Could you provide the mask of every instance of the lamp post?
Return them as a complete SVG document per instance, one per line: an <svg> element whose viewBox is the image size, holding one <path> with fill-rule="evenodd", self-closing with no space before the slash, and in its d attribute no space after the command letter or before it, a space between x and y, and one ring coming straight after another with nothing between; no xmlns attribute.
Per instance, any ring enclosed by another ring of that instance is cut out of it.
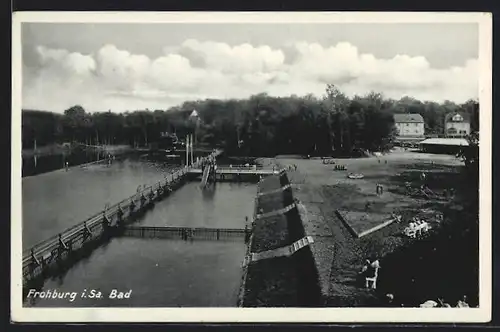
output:
<svg viewBox="0 0 500 332"><path fill-rule="evenodd" d="M191 134L191 146L190 150L191 156L191 164L195 163L194 162L193 153L193 139Z"/></svg>

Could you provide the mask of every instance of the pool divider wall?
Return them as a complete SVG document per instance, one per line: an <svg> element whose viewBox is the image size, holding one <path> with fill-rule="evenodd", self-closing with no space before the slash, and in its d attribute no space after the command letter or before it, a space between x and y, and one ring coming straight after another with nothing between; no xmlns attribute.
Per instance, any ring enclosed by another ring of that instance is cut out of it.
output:
<svg viewBox="0 0 500 332"><path fill-rule="evenodd" d="M251 231L250 236L246 244L246 249L244 259L242 265L242 274L240 286L237 303L237 307L243 307L245 303L246 285L248 274L248 265L251 259L251 249L253 241L253 231ZM254 209L253 213L252 220L256 219L258 208L258 196L256 196L254 200ZM257 187L257 189L257 194L259 191Z"/></svg>
<svg viewBox="0 0 500 332"><path fill-rule="evenodd" d="M289 257L272 258L249 263L244 266L242 289L240 289L239 303L237 304L242 307L321 307L324 302L321 292L317 266L310 246L314 246L314 243L299 250ZM281 228L280 232L286 232L291 243L303 238L306 234L302 219L296 207L284 214L287 221L285 230ZM277 175L279 179L278 186L287 188L281 191L283 196L282 206L276 206L276 211L295 202L291 187L286 187L290 182L287 175L284 171ZM246 263L255 237L258 234L253 234L248 245ZM256 199L255 211L259 210L258 204L260 200ZM265 223L265 219L257 221ZM290 273L295 274L290 277Z"/></svg>

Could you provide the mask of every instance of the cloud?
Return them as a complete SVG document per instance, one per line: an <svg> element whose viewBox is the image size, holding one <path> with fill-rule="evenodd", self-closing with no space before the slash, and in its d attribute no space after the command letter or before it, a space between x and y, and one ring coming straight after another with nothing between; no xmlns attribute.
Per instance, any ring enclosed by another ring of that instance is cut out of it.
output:
<svg viewBox="0 0 500 332"><path fill-rule="evenodd" d="M323 94L326 82L335 84L349 96L375 91L396 99L406 95L425 100L443 101L447 99L459 102L478 97L478 59L471 59L461 66L442 69L433 68L425 57L400 54L390 58L377 58L371 54L361 54L355 45L345 42L326 47L316 43L300 42L276 50L266 45L253 45L246 43L234 46L219 42L188 39L178 46L165 48L161 57L152 58L142 54L134 54L110 44L104 46L91 54L83 54L62 49L52 49L42 46L36 47L37 69L31 72L23 84L23 107L50 110L61 112L74 104L80 104L89 111L167 108L187 100L212 98L243 98L262 92L277 96L314 94L319 96Z"/></svg>
<svg viewBox="0 0 500 332"><path fill-rule="evenodd" d="M187 51L187 55L194 55L195 58L201 59L206 67L211 69L230 74L235 74L272 71L280 68L283 64L285 57L284 53L280 50L274 50L267 46L253 46L247 43L232 47L225 43L211 42L200 42L193 39L189 39L184 42L181 47L180 52Z"/></svg>

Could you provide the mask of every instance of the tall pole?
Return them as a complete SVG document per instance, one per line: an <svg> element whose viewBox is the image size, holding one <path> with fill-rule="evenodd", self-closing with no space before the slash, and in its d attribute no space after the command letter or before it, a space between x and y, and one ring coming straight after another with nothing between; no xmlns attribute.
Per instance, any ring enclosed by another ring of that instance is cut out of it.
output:
<svg viewBox="0 0 500 332"><path fill-rule="evenodd" d="M188 166L189 162L189 135L187 135L186 142L186 167Z"/></svg>
<svg viewBox="0 0 500 332"><path fill-rule="evenodd" d="M196 145L197 143L197 135L199 123L199 119L198 116L195 120L194 138L194 141Z"/></svg>
<svg viewBox="0 0 500 332"><path fill-rule="evenodd" d="M191 153L191 164L195 163L194 162L193 151L193 138L191 135L191 151L190 149Z"/></svg>

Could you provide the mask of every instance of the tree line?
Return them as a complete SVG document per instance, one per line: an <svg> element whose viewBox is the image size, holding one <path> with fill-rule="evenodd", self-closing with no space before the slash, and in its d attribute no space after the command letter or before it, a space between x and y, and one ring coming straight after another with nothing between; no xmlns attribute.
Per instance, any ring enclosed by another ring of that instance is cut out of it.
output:
<svg viewBox="0 0 500 332"><path fill-rule="evenodd" d="M351 155L363 150L380 151L390 147L396 134L393 117L394 113L418 113L424 117L426 134L443 134L444 118L448 112L460 111L468 113L471 119L471 129L476 132L479 128L479 103L472 99L461 105L448 101L442 103L424 102L408 97L397 100L386 98L381 94L373 92L365 95L349 98L334 85L328 84L324 96L318 98L311 94L305 96L273 97L264 93L252 96L247 99L235 99L223 100L211 99L185 102L181 105L167 110L140 110L115 113L110 111L89 113L77 105L65 110L64 114L27 110L23 110L22 135L24 149L32 149L36 140L37 146L66 142L78 142L86 144L126 144L134 146L145 146L158 141L162 132L176 133L179 138L195 132L198 144L219 145L233 154L261 156L284 154L342 154ZM200 121L194 121L190 116L193 110L197 110Z"/></svg>

